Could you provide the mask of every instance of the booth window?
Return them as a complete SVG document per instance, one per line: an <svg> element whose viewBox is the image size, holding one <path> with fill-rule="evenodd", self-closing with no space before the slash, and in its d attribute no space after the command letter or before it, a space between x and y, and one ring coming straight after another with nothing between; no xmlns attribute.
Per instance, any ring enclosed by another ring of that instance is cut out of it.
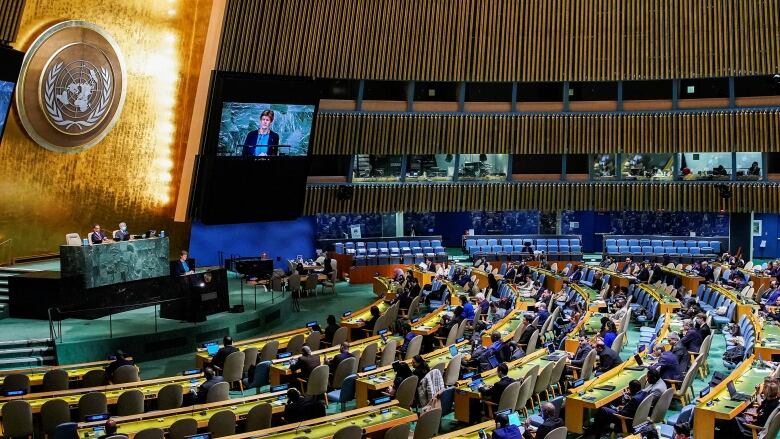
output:
<svg viewBox="0 0 780 439"><path fill-rule="evenodd" d="M672 154L624 154L622 164L622 180L642 181L649 180L655 181L672 180L674 175L674 162Z"/></svg>
<svg viewBox="0 0 780 439"><path fill-rule="evenodd" d="M592 180L616 180L616 165L617 159L615 154L604 154L602 155L594 155L590 173Z"/></svg>
<svg viewBox="0 0 780 439"><path fill-rule="evenodd" d="M461 154L459 158L458 180L463 181L506 181L508 164L508 154Z"/></svg>
<svg viewBox="0 0 780 439"><path fill-rule="evenodd" d="M407 161L405 181L410 182L424 182L428 181L435 182L443 182L452 181L454 173L455 161L455 156L451 154L432 154L430 155L412 155L408 156Z"/></svg>
<svg viewBox="0 0 780 439"><path fill-rule="evenodd" d="M736 155L736 176L737 180L761 180L764 174L763 169L763 163L762 154L758 152L738 152Z"/></svg>
<svg viewBox="0 0 780 439"><path fill-rule="evenodd" d="M679 179L686 180L731 180L732 171L732 155L729 151L724 153L683 153L679 154L679 168L680 166Z"/></svg>
<svg viewBox="0 0 780 439"><path fill-rule="evenodd" d="M401 155L377 155L359 154L354 157L352 181L357 183L366 182L400 182L402 157Z"/></svg>

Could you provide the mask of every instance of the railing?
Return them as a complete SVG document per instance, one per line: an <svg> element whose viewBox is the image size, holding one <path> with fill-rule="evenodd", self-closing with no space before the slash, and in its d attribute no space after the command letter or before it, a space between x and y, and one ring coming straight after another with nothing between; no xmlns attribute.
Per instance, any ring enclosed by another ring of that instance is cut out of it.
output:
<svg viewBox="0 0 780 439"><path fill-rule="evenodd" d="M113 324L112 317L117 310L124 311L124 310L145 308L150 306L154 306L154 320L155 334L158 330L158 305L180 301L190 300L188 297L170 299L134 304L123 305L63 311L58 308L50 308L47 310L49 322L50 338L54 341L63 342L62 320L70 316L77 317L80 315L98 313L108 311L109 323L109 338L113 338ZM55 318L57 319L55 325Z"/></svg>
<svg viewBox="0 0 780 439"><path fill-rule="evenodd" d="M0 242L0 266L7 265L14 265L15 261L12 250L13 240L10 238L4 241Z"/></svg>

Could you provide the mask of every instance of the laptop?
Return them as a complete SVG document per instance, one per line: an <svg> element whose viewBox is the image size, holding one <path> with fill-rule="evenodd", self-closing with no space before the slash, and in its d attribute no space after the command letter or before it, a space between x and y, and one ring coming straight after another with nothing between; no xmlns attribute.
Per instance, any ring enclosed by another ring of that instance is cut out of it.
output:
<svg viewBox="0 0 780 439"><path fill-rule="evenodd" d="M200 434L184 436L184 439L211 439L211 433L202 433Z"/></svg>
<svg viewBox="0 0 780 439"><path fill-rule="evenodd" d="M743 393L738 392L735 387L735 386L732 380L727 383L727 387L729 394L729 396L732 401L746 401L750 399L750 396Z"/></svg>
<svg viewBox="0 0 780 439"><path fill-rule="evenodd" d="M458 349L456 345L450 345L449 348L449 352L452 358L453 358L459 354L459 353Z"/></svg>
<svg viewBox="0 0 780 439"><path fill-rule="evenodd" d="M215 343L214 344L210 344L206 345L207 354L210 356L214 356L219 350L219 345Z"/></svg>
<svg viewBox="0 0 780 439"><path fill-rule="evenodd" d="M634 354L633 358L634 358L638 366L642 366L643 364L643 362L641 356L638 354Z"/></svg>
<svg viewBox="0 0 780 439"><path fill-rule="evenodd" d="M520 417L518 412L514 411L508 415L509 425L520 426L521 422Z"/></svg>
<svg viewBox="0 0 780 439"><path fill-rule="evenodd" d="M470 383L469 382L469 387L473 389L474 390L478 388L482 385L483 381L480 377L474 377Z"/></svg>
<svg viewBox="0 0 780 439"><path fill-rule="evenodd" d="M490 356L488 359L489 363L491 368L496 368L500 363L496 357L494 356Z"/></svg>
<svg viewBox="0 0 780 439"><path fill-rule="evenodd" d="M104 421L109 419L109 413L99 413L101 414L96 414L85 416L85 422L89 422Z"/></svg>

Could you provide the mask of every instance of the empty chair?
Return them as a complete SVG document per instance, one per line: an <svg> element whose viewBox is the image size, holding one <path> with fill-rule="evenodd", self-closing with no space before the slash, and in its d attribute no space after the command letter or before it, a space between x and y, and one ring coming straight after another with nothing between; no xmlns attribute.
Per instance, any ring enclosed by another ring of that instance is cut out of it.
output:
<svg viewBox="0 0 780 439"><path fill-rule="evenodd" d="M19 400L14 400L5 403L0 412L2 416L3 432L3 437L32 437L34 432L32 410L31 406L27 401Z"/></svg>
<svg viewBox="0 0 780 439"><path fill-rule="evenodd" d="M97 369L95 370L91 370L84 374L82 378L82 387L88 388L93 387L101 386L105 384L106 380L105 370L101 369Z"/></svg>
<svg viewBox="0 0 780 439"><path fill-rule="evenodd" d="M246 431L253 431L260 430L271 427L272 415L272 406L268 403L262 403L251 408L246 417Z"/></svg>
<svg viewBox="0 0 780 439"><path fill-rule="evenodd" d="M413 439L429 439L435 436L437 436L440 424L442 413L441 408L435 408L421 415L416 424L413 435Z"/></svg>
<svg viewBox="0 0 780 439"><path fill-rule="evenodd" d="M362 438L363 430L360 426L356 425L349 425L340 429L333 435L333 439L358 439Z"/></svg>
<svg viewBox="0 0 780 439"><path fill-rule="evenodd" d="M566 439L568 430L567 431L567 427L563 426L555 429L549 432L545 437L546 438L539 438L542 439Z"/></svg>
<svg viewBox="0 0 780 439"><path fill-rule="evenodd" d="M411 340L407 346L406 352L404 356L404 360L411 360L415 355L419 354L423 338L421 335L417 335Z"/></svg>
<svg viewBox="0 0 780 439"><path fill-rule="evenodd" d="M376 342L366 345L361 354L358 366L358 370L363 370L366 366L375 364L378 350L378 347Z"/></svg>
<svg viewBox="0 0 780 439"><path fill-rule="evenodd" d="M168 430L168 435L169 439L183 439L187 436L191 436L196 434L198 429L198 424L196 420L191 418L183 418L185 419L180 419L174 422Z"/></svg>
<svg viewBox="0 0 780 439"><path fill-rule="evenodd" d="M391 365L395 359L397 347L397 340L388 340L381 352L380 363L380 367L387 366Z"/></svg>
<svg viewBox="0 0 780 439"><path fill-rule="evenodd" d="M243 393L243 381L242 383L245 358L245 354L244 351L237 351L228 355L225 361L223 371L223 377L225 382L231 384L238 381L241 390Z"/></svg>
<svg viewBox="0 0 780 439"><path fill-rule="evenodd" d="M276 358L278 351L279 342L275 339L264 344L258 356L258 362L266 361L270 361Z"/></svg>
<svg viewBox="0 0 780 439"><path fill-rule="evenodd" d="M42 385L42 389L44 392L48 392L66 390L69 388L69 377L67 372L63 369L53 369L46 372L43 377Z"/></svg>
<svg viewBox="0 0 780 439"><path fill-rule="evenodd" d="M182 388L180 384L177 384L169 384L160 389L157 395L157 410L166 410L180 408L183 403L183 399Z"/></svg>
<svg viewBox="0 0 780 439"><path fill-rule="evenodd" d="M669 388L662 393L655 405L652 409L650 417L651 422L658 424L664 422L664 418L669 407L671 403L674 392L674 388Z"/></svg>
<svg viewBox="0 0 780 439"><path fill-rule="evenodd" d="M413 401L419 380L419 379L415 374L403 380L396 391L395 398L399 403L399 406L405 408L410 408Z"/></svg>
<svg viewBox="0 0 780 439"><path fill-rule="evenodd" d="M220 382L211 387L208 391L206 398L206 403L225 401L229 399L229 395L230 385L226 382Z"/></svg>
<svg viewBox="0 0 780 439"><path fill-rule="evenodd" d="M317 331L313 331L306 339L305 346L309 346L312 351L316 351L320 349L320 346L322 337L321 333Z"/></svg>
<svg viewBox="0 0 780 439"><path fill-rule="evenodd" d="M408 422L403 424L397 425L388 430L384 435L384 439L408 439L409 434L410 430L410 425Z"/></svg>
<svg viewBox="0 0 780 439"><path fill-rule="evenodd" d="M310 396L326 395L326 405L327 403L327 397L326 393L328 388L329 370L325 363L314 368L311 373L307 382L305 395Z"/></svg>
<svg viewBox="0 0 780 439"><path fill-rule="evenodd" d="M124 391L117 400L117 416L126 416L144 413L144 393L137 389Z"/></svg>
<svg viewBox="0 0 780 439"><path fill-rule="evenodd" d="M11 391L16 391L21 390L26 393L30 393L30 381L28 376L23 374L10 374L5 376L3 380L2 389L4 392Z"/></svg>
<svg viewBox="0 0 780 439"><path fill-rule="evenodd" d="M449 360L445 369L444 375L444 380L445 386L451 386L455 384L459 378L461 366L463 355L459 354Z"/></svg>
<svg viewBox="0 0 780 439"><path fill-rule="evenodd" d="M153 427L142 430L138 432L134 435L134 439L164 439L165 434L163 430L160 428Z"/></svg>
<svg viewBox="0 0 780 439"><path fill-rule="evenodd" d="M223 410L212 415L208 422L208 430L214 438L229 436L235 434L236 420L235 414L229 410Z"/></svg>
<svg viewBox="0 0 780 439"><path fill-rule="evenodd" d="M342 412L346 410L346 403L355 399L356 386L355 382L357 378L357 374L352 374L347 376L338 384L339 388L327 393L327 398L329 402L333 402L340 403ZM353 357L349 360L355 360ZM336 383L334 379L334 384Z"/></svg>
<svg viewBox="0 0 780 439"><path fill-rule="evenodd" d="M84 420L88 415L107 413L108 411L107 406L107 402L105 394L100 392L92 392L82 395L78 402L79 412L79 419Z"/></svg>
<svg viewBox="0 0 780 439"><path fill-rule="evenodd" d="M244 362L243 371L243 375L247 376L249 371L252 367L256 365L258 357L258 349L254 347L249 347L244 350L245 357Z"/></svg>
<svg viewBox="0 0 780 439"><path fill-rule="evenodd" d="M112 383L116 384L120 384L136 382L140 381L140 379L137 366L131 365L123 365L116 369L113 374L111 378Z"/></svg>
<svg viewBox="0 0 780 439"><path fill-rule="evenodd" d="M330 346L338 346L343 342L347 341L349 331L347 327L339 327L335 332Z"/></svg>
<svg viewBox="0 0 780 439"><path fill-rule="evenodd" d="M286 351L291 353L292 355L296 355L300 354L301 348L303 347L305 340L304 334L297 334L291 338L288 342L286 347Z"/></svg>
<svg viewBox="0 0 780 439"><path fill-rule="evenodd" d="M50 399L43 404L40 409L41 423L41 429L48 437L54 437L57 426L61 424L70 422L70 408L68 403L61 399Z"/></svg>

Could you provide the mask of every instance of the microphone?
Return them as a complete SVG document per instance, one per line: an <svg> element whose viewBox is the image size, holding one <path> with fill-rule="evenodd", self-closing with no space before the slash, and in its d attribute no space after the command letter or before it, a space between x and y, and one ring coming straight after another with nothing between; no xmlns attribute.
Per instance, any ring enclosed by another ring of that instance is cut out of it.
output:
<svg viewBox="0 0 780 439"><path fill-rule="evenodd" d="M296 437L298 431L304 421L305 420L301 420L296 427L293 434L293 437Z"/></svg>

